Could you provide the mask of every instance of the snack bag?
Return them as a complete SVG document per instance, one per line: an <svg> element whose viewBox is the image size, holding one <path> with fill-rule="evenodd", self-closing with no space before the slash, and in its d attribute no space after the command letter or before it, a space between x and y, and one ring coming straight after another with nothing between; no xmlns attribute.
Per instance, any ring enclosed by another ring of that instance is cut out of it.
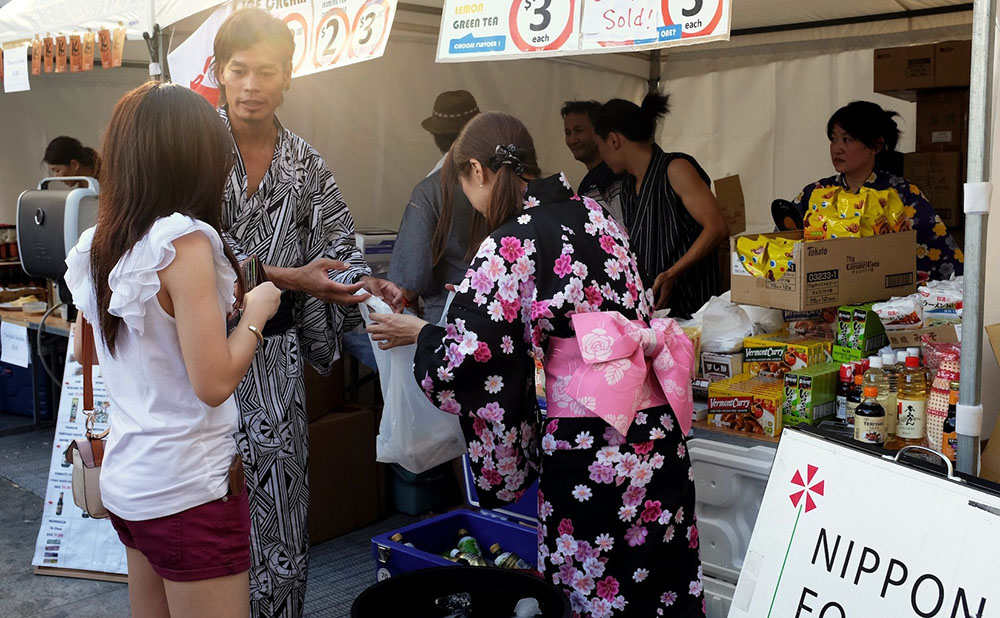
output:
<svg viewBox="0 0 1000 618"><path fill-rule="evenodd" d="M78 72L82 70L82 39L80 35L70 35L70 72Z"/></svg>
<svg viewBox="0 0 1000 618"><path fill-rule="evenodd" d="M83 71L88 71L93 70L95 37L93 32L88 32L83 35L83 44L82 63L81 67Z"/></svg>
<svg viewBox="0 0 1000 618"><path fill-rule="evenodd" d="M67 68L68 48L68 42L66 36L59 36L55 38L56 50L55 73L61 73L66 72Z"/></svg>
<svg viewBox="0 0 1000 618"><path fill-rule="evenodd" d="M889 233L889 227L884 209L883 202L887 203L887 197L879 194L887 193L888 191L878 192L867 189L862 189L862 193L866 196L865 208L861 220L861 233L862 237L878 236Z"/></svg>
<svg viewBox="0 0 1000 618"><path fill-rule="evenodd" d="M764 277L766 271L767 257L766 253L767 249L768 239L764 236L759 236L755 239L748 236L737 238L737 252L741 263L750 274L756 277Z"/></svg>
<svg viewBox="0 0 1000 618"><path fill-rule="evenodd" d="M923 303L922 298L918 293L905 297L896 297L881 303L875 303L871 308L878 316L886 330L899 330L919 328L923 325Z"/></svg>
<svg viewBox="0 0 1000 618"><path fill-rule="evenodd" d="M828 238L828 224L831 219L839 218L839 212L837 208L837 202L840 188L835 187L814 190L810 197L809 203L803 218L804 240L809 241L824 240Z"/></svg>
<svg viewBox="0 0 1000 618"><path fill-rule="evenodd" d="M867 195L863 193L854 194L842 191L837 195L837 209L839 214L839 218L843 220L859 221L865 210L867 202Z"/></svg>
<svg viewBox="0 0 1000 618"><path fill-rule="evenodd" d="M43 39L44 55L44 73L52 73L54 69L55 47L54 37L47 36Z"/></svg>
<svg viewBox="0 0 1000 618"><path fill-rule="evenodd" d="M891 232L899 232L908 231L912 228L910 220L906 215L904 211L905 207L895 190L890 189L885 191L886 195L886 203L883 207L889 228Z"/></svg>
<svg viewBox="0 0 1000 618"><path fill-rule="evenodd" d="M43 52L42 53L43 44L41 39L36 36L32 41L31 75L40 75L41 71L41 64Z"/></svg>
<svg viewBox="0 0 1000 618"><path fill-rule="evenodd" d="M861 238L861 217L850 217L852 218L836 219L828 222L828 238L832 239L843 238Z"/></svg>
<svg viewBox="0 0 1000 618"><path fill-rule="evenodd" d="M112 38L111 31L107 29L101 29L98 34L99 40L99 46L102 68L107 69L113 68L112 61Z"/></svg>
<svg viewBox="0 0 1000 618"><path fill-rule="evenodd" d="M797 242L802 242L780 237L769 239L767 245L766 252L767 258L766 271L765 275L770 281L775 281L781 278L793 265L794 253L794 249Z"/></svg>

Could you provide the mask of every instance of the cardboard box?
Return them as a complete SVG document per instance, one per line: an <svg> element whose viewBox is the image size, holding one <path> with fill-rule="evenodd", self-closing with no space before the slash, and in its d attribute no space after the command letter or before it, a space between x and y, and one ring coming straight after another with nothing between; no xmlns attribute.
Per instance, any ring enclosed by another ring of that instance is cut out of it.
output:
<svg viewBox="0 0 1000 618"><path fill-rule="evenodd" d="M783 425L794 426L802 423L817 424L826 418L834 416L836 412L836 389L840 363L826 363L799 370L791 371L784 377Z"/></svg>
<svg viewBox="0 0 1000 618"><path fill-rule="evenodd" d="M938 42L935 47L935 57L934 61L935 73L935 87L958 87L970 85L971 62L971 40Z"/></svg>
<svg viewBox="0 0 1000 618"><path fill-rule="evenodd" d="M914 46L876 49L874 53L874 92L885 93L935 87L935 44Z"/></svg>
<svg viewBox="0 0 1000 618"><path fill-rule="evenodd" d="M735 175L714 180L716 197L728 224L730 236L742 234L746 228L745 202L739 176ZM720 280L719 294L729 290L729 274L731 270L731 256L728 245L723 244L719 249L717 258L719 266Z"/></svg>
<svg viewBox="0 0 1000 618"><path fill-rule="evenodd" d="M701 357L701 376L712 382L728 379L743 373L743 352L728 353L702 352Z"/></svg>
<svg viewBox="0 0 1000 618"><path fill-rule="evenodd" d="M934 207L943 222L951 228L960 224L963 211L962 200L962 154L958 152L918 152L904 154L904 177L911 183L917 186Z"/></svg>
<svg viewBox="0 0 1000 618"><path fill-rule="evenodd" d="M790 370L802 369L814 365L830 362L832 341L824 339L781 334L772 334L744 338L744 370L750 375L784 376Z"/></svg>
<svg viewBox="0 0 1000 618"><path fill-rule="evenodd" d="M964 152L967 141L969 102L969 93L967 88L922 92L917 93L916 126L915 138L917 152Z"/></svg>
<svg viewBox="0 0 1000 618"><path fill-rule="evenodd" d="M916 291L916 231L910 231L874 237L837 239L800 243L795 246L792 268L776 281L752 276L741 264L736 253L736 237L731 238L730 247L733 257L731 298L734 303L797 311L811 310L909 295ZM801 232L764 235L801 239Z"/></svg>
<svg viewBox="0 0 1000 618"><path fill-rule="evenodd" d="M380 517L384 508L384 493L380 496L380 476L376 460L375 438L377 431L377 415L373 409L355 408L348 411L335 411L309 424L310 451L309 459L310 504L308 525L311 543L315 544L334 538L372 523Z"/></svg>
<svg viewBox="0 0 1000 618"><path fill-rule="evenodd" d="M742 374L733 378L714 383L709 386L709 404L708 421L711 425L771 436L780 435L782 427L783 381L779 378Z"/></svg>
<svg viewBox="0 0 1000 618"><path fill-rule="evenodd" d="M383 277L387 274L398 232L396 230L380 228L360 228L356 230L355 237L356 244L371 268L373 275Z"/></svg>
<svg viewBox="0 0 1000 618"><path fill-rule="evenodd" d="M344 404L346 387L343 358L335 362L328 376L322 376L309 364L305 362L304 375L306 398L306 407L309 423L315 421Z"/></svg>
<svg viewBox="0 0 1000 618"><path fill-rule="evenodd" d="M843 306L838 309L837 338L833 348L833 359L838 362L850 362L860 360L872 355L885 346L888 340L885 329L876 313L871 308L871 304L864 305Z"/></svg>
<svg viewBox="0 0 1000 618"><path fill-rule="evenodd" d="M891 347L903 349L910 347L918 347L922 345L924 335L929 335L936 343L960 343L957 331L954 324L947 324L927 328L891 331L886 332Z"/></svg>

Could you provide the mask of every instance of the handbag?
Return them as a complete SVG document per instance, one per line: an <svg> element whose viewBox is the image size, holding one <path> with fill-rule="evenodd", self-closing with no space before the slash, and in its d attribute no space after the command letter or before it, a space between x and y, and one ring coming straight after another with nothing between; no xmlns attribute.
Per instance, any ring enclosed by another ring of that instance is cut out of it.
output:
<svg viewBox="0 0 1000 618"><path fill-rule="evenodd" d="M85 437L73 441L65 453L66 460L72 465L72 492L74 503L92 518L98 519L109 518L109 513L103 504L100 487L100 477L106 443L107 429L98 434L94 433L95 416L93 397L93 372L94 338L92 326L80 315L83 343L82 347L83 359L79 359L83 368L83 413L87 416Z"/></svg>

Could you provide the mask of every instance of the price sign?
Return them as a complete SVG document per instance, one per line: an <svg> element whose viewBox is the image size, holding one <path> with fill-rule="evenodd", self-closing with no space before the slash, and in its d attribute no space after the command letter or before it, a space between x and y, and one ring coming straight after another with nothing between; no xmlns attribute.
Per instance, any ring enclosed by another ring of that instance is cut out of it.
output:
<svg viewBox="0 0 1000 618"><path fill-rule="evenodd" d="M355 18L351 40L351 58L359 58L371 56L376 50L384 49L385 39L389 30L391 13L385 0L368 0L358 12Z"/></svg>
<svg viewBox="0 0 1000 618"><path fill-rule="evenodd" d="M295 49L293 57L293 73L297 73L301 67L307 55L308 33L308 25L304 16L299 13L291 13L283 17L283 21L287 24L293 35L295 44Z"/></svg>
<svg viewBox="0 0 1000 618"><path fill-rule="evenodd" d="M515 46L522 51L529 52L560 49L567 43L574 29L575 5L577 0L513 0L509 17L510 35Z"/></svg>
<svg viewBox="0 0 1000 618"><path fill-rule="evenodd" d="M315 39L316 44L314 48L313 65L318 69L328 68L337 63L341 56L351 35L351 22L347 14L344 10L335 7L326 13L318 24Z"/></svg>
<svg viewBox="0 0 1000 618"><path fill-rule="evenodd" d="M732 4L727 0L662 0L661 12L663 19L663 24L672 38L692 39L702 37L712 37L719 34L720 26L724 25L725 37L728 38L729 26L729 14Z"/></svg>

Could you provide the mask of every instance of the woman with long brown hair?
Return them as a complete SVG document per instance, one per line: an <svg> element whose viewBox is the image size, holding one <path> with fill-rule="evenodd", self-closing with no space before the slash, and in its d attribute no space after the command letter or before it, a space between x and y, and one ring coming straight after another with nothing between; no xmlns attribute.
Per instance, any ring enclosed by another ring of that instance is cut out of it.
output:
<svg viewBox="0 0 1000 618"><path fill-rule="evenodd" d="M208 102L182 86L150 82L124 95L115 108L104 139L105 160L97 226L84 232L67 259L66 280L81 315L93 324L97 356L114 409L102 471L101 494L120 539L126 545L132 615L146 617L195 616L246 617L249 612L248 569L250 565L248 504L234 435L239 414L232 393L245 374L261 339L260 330L277 309L279 293L269 282L242 295L243 316L227 338L226 315L234 306L239 272L235 259L220 237L222 191L232 161L227 134ZM75 331L77 358L82 357L82 320Z"/></svg>
<svg viewBox="0 0 1000 618"><path fill-rule="evenodd" d="M470 121L450 151L442 183L459 182L472 204L484 216L491 235L483 241L449 309L447 326L438 328L409 315L373 314L369 333L384 348L417 342L414 373L429 399L444 411L460 415L481 505L491 508L520 499L538 477L538 569L569 596L575 615L595 617L640 616L696 617L704 615L693 482L685 438L693 420L690 382L694 347L673 320L650 320L652 306L624 231L595 201L575 195L563 174L541 179L533 142L523 124L510 115L487 112ZM544 360L547 418L542 421L535 401L534 360Z"/></svg>

